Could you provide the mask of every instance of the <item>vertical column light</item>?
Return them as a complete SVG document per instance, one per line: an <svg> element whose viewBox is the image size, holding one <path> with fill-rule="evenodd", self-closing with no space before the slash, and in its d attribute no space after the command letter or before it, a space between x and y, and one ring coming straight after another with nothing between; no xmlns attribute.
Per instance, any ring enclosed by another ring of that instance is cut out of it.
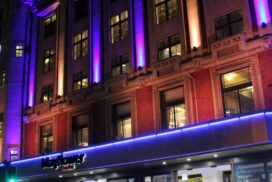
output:
<svg viewBox="0 0 272 182"><path fill-rule="evenodd" d="M198 4L198 0L186 0L186 2L188 17L189 29L190 39L191 49L193 49L201 47L201 38L199 14Z"/></svg>
<svg viewBox="0 0 272 182"><path fill-rule="evenodd" d="M271 23L269 8L268 0L254 0L255 11L257 20L258 26L267 26L265 25Z"/></svg>
<svg viewBox="0 0 272 182"><path fill-rule="evenodd" d="M142 67L142 68L146 66L146 55L145 38L145 34L144 11L144 1L142 0L134 0L133 2L132 0L134 7L134 20L135 26L134 24L135 30L135 48L136 64L137 68Z"/></svg>

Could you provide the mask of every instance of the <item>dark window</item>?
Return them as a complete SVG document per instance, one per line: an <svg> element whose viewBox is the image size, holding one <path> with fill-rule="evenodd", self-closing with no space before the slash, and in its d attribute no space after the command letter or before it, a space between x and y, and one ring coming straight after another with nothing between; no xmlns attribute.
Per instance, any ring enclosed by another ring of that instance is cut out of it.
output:
<svg viewBox="0 0 272 182"><path fill-rule="evenodd" d="M0 86L4 86L7 82L7 76L5 71L2 71L0 74Z"/></svg>
<svg viewBox="0 0 272 182"><path fill-rule="evenodd" d="M79 34L74 37L74 60L76 60L87 55L88 53L88 31L86 30Z"/></svg>
<svg viewBox="0 0 272 182"><path fill-rule="evenodd" d="M181 56L181 49L180 38L178 34L171 36L167 38L163 39L159 41L159 47L158 51L159 55L159 60L167 59L168 58L177 55Z"/></svg>
<svg viewBox="0 0 272 182"><path fill-rule="evenodd" d="M52 153L53 151L53 128L52 124L46 124L48 125L44 125L40 127L40 152L41 154L45 154Z"/></svg>
<svg viewBox="0 0 272 182"><path fill-rule="evenodd" d="M52 100L53 98L53 84L52 84L42 87L42 96L41 100L42 102L46 102Z"/></svg>
<svg viewBox="0 0 272 182"><path fill-rule="evenodd" d="M3 137L4 132L3 134L4 127L4 113L0 113L0 138L4 138Z"/></svg>
<svg viewBox="0 0 272 182"><path fill-rule="evenodd" d="M157 0L155 1L156 11L156 18L157 24L160 24L169 20L174 19L172 18L177 17L178 13L177 4L177 0Z"/></svg>
<svg viewBox="0 0 272 182"><path fill-rule="evenodd" d="M84 115L76 116L73 118L73 125L74 141L74 145L75 147L79 147L88 146L89 144L89 131L88 124L89 118L87 114Z"/></svg>
<svg viewBox="0 0 272 182"><path fill-rule="evenodd" d="M73 90L79 90L84 88L88 88L88 75L84 72L80 72L75 74L74 73L73 80Z"/></svg>
<svg viewBox="0 0 272 182"><path fill-rule="evenodd" d="M249 69L247 68L245 69L239 70L224 74L221 77L222 85L222 89L224 105L224 112L226 116L231 116L237 114L245 113L250 112L255 110L253 94L253 88Z"/></svg>
<svg viewBox="0 0 272 182"><path fill-rule="evenodd" d="M184 88L182 87L179 87L164 91L161 93L162 113L163 122L162 123L163 128L168 129L172 129L180 127L185 126L186 116L186 112L184 94Z"/></svg>
<svg viewBox="0 0 272 182"><path fill-rule="evenodd" d="M114 77L125 73L129 73L129 58L127 54L125 55L121 55L123 56L116 57L112 59L112 76Z"/></svg>
<svg viewBox="0 0 272 182"><path fill-rule="evenodd" d="M128 138L132 136L132 128L131 117L131 113L130 102L124 102L126 103L118 104L113 106L113 118L114 132L115 138L120 139L124 138Z"/></svg>
<svg viewBox="0 0 272 182"><path fill-rule="evenodd" d="M45 39L55 34L56 32L56 15L52 15L52 16L44 20L44 37Z"/></svg>
<svg viewBox="0 0 272 182"><path fill-rule="evenodd" d="M231 13L216 19L215 22L216 36L217 40L223 39L224 38L235 34L240 33L244 30L243 19L243 18L242 14L238 11Z"/></svg>
<svg viewBox="0 0 272 182"><path fill-rule="evenodd" d="M16 45L16 58L20 58L23 57L23 46L21 45Z"/></svg>
<svg viewBox="0 0 272 182"><path fill-rule="evenodd" d="M127 38L128 36L129 29L128 20L128 11L125 11L111 18L111 40L112 44L118 42Z"/></svg>
<svg viewBox="0 0 272 182"><path fill-rule="evenodd" d="M45 52L43 63L43 73L47 73L53 70L54 69L55 59L55 51L54 49L50 49L46 51Z"/></svg>
<svg viewBox="0 0 272 182"><path fill-rule="evenodd" d="M88 0L74 0L74 20L77 21L78 21L86 17L87 17L88 13Z"/></svg>

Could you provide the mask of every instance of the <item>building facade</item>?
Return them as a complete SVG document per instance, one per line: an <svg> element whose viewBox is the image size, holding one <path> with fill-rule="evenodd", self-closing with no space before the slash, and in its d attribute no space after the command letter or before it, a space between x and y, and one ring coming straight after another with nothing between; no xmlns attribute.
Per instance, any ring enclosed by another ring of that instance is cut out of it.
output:
<svg viewBox="0 0 272 182"><path fill-rule="evenodd" d="M272 53L272 0L266 0L82 0L45 0L41 1L23 0L12 0L0 4L0 42L1 46L0 65L0 113L1 157L17 168L18 178L24 181L44 180L69 181L174 181L217 181L222 182L257 179L261 181L272 181L271 145L272 89L271 59Z"/></svg>

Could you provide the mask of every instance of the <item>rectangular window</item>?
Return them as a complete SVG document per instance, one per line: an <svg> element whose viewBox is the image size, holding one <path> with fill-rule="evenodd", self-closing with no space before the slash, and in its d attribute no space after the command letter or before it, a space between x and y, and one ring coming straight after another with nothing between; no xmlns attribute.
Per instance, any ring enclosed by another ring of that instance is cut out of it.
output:
<svg viewBox="0 0 272 182"><path fill-rule="evenodd" d="M75 22L80 20L88 16L88 0L74 0L74 18Z"/></svg>
<svg viewBox="0 0 272 182"><path fill-rule="evenodd" d="M182 53L181 54L181 49L180 38L178 34L171 36L167 38L163 39L159 41L159 47L158 51L159 55L159 60L161 60L169 58L176 55L180 56Z"/></svg>
<svg viewBox="0 0 272 182"><path fill-rule="evenodd" d="M10 160L13 161L20 159L19 158L19 150L17 149L11 149L10 152Z"/></svg>
<svg viewBox="0 0 272 182"><path fill-rule="evenodd" d="M74 37L74 60L78 60L78 59L87 55L88 53L88 30L87 30L83 31L83 32L79 34Z"/></svg>
<svg viewBox="0 0 272 182"><path fill-rule="evenodd" d="M224 112L226 116L230 116L238 114L250 112L255 110L254 98L253 97L253 88L249 68L245 68L245 69L235 71L221 75L222 89L223 98L224 104Z"/></svg>
<svg viewBox="0 0 272 182"><path fill-rule="evenodd" d="M73 128L74 142L74 146L77 147L81 147L88 146L89 144L89 129L88 125L89 121L89 118L87 114L82 115L73 117Z"/></svg>
<svg viewBox="0 0 272 182"><path fill-rule="evenodd" d="M125 11L111 18L111 40L112 44L118 42L127 38L128 36L129 29L128 20L128 11Z"/></svg>
<svg viewBox="0 0 272 182"><path fill-rule="evenodd" d="M44 125L40 127L40 153L43 154L48 154L53 152L53 128L52 124L46 124L48 125Z"/></svg>
<svg viewBox="0 0 272 182"><path fill-rule="evenodd" d="M82 89L84 89L88 88L88 75L84 72L81 72L74 74L73 79L73 89L74 91Z"/></svg>
<svg viewBox="0 0 272 182"><path fill-rule="evenodd" d="M49 49L46 51L45 52L43 63L43 73L47 73L53 70L54 69L55 59L55 50L53 49Z"/></svg>
<svg viewBox="0 0 272 182"><path fill-rule="evenodd" d="M16 58L22 58L23 56L23 46L21 45L16 45Z"/></svg>
<svg viewBox="0 0 272 182"><path fill-rule="evenodd" d="M130 102L124 102L126 103L118 104L113 106L113 121L115 138L120 139L132 137L132 128L131 117L131 113Z"/></svg>
<svg viewBox="0 0 272 182"><path fill-rule="evenodd" d="M162 113L162 117L163 121L162 123L162 127L166 129L172 129L185 126L186 122L186 112L184 94L184 88L182 87L179 87L164 91L161 93Z"/></svg>
<svg viewBox="0 0 272 182"><path fill-rule="evenodd" d="M113 58L112 61L112 76L114 77L125 73L129 73L129 56L126 54L118 57Z"/></svg>
<svg viewBox="0 0 272 182"><path fill-rule="evenodd" d="M53 84L52 84L42 87L42 96L41 101L44 102L50 101L53 100Z"/></svg>
<svg viewBox="0 0 272 182"><path fill-rule="evenodd" d="M177 2L177 0L157 0L155 1L156 11L156 18L157 24L160 24L172 19L176 17L177 17L178 13Z"/></svg>
<svg viewBox="0 0 272 182"><path fill-rule="evenodd" d="M3 137L4 132L3 134L4 127L4 113L0 113L0 138L4 138Z"/></svg>
<svg viewBox="0 0 272 182"><path fill-rule="evenodd" d="M44 22L44 37L45 39L55 34L56 32L56 16L55 14L50 17L45 19Z"/></svg>
<svg viewBox="0 0 272 182"><path fill-rule="evenodd" d="M216 38L218 40L222 39L229 36L239 33L240 33L244 30L243 17L241 13L242 12L236 11L218 18L215 20Z"/></svg>
<svg viewBox="0 0 272 182"><path fill-rule="evenodd" d="M0 74L0 87L6 85L7 81L7 78L6 71L2 71Z"/></svg>

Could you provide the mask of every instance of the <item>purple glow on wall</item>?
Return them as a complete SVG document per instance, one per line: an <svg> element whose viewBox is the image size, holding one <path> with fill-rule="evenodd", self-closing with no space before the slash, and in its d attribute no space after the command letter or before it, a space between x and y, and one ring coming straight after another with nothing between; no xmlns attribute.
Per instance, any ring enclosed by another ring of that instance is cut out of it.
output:
<svg viewBox="0 0 272 182"><path fill-rule="evenodd" d="M96 13L93 17L93 53L93 83L99 83L101 80L101 32L100 34L101 30L100 17L100 13Z"/></svg>
<svg viewBox="0 0 272 182"><path fill-rule="evenodd" d="M136 64L137 68L140 67L145 67L146 65L146 59L145 42L145 38L144 19L144 13L143 9L144 7L143 0L134 0L134 9L135 15L134 13L135 21L135 40L136 48L135 46L136 52Z"/></svg>
<svg viewBox="0 0 272 182"><path fill-rule="evenodd" d="M262 26L263 23L267 24L271 23L271 19L269 11L269 7L268 0L254 0L255 11L258 25L261 26Z"/></svg>

